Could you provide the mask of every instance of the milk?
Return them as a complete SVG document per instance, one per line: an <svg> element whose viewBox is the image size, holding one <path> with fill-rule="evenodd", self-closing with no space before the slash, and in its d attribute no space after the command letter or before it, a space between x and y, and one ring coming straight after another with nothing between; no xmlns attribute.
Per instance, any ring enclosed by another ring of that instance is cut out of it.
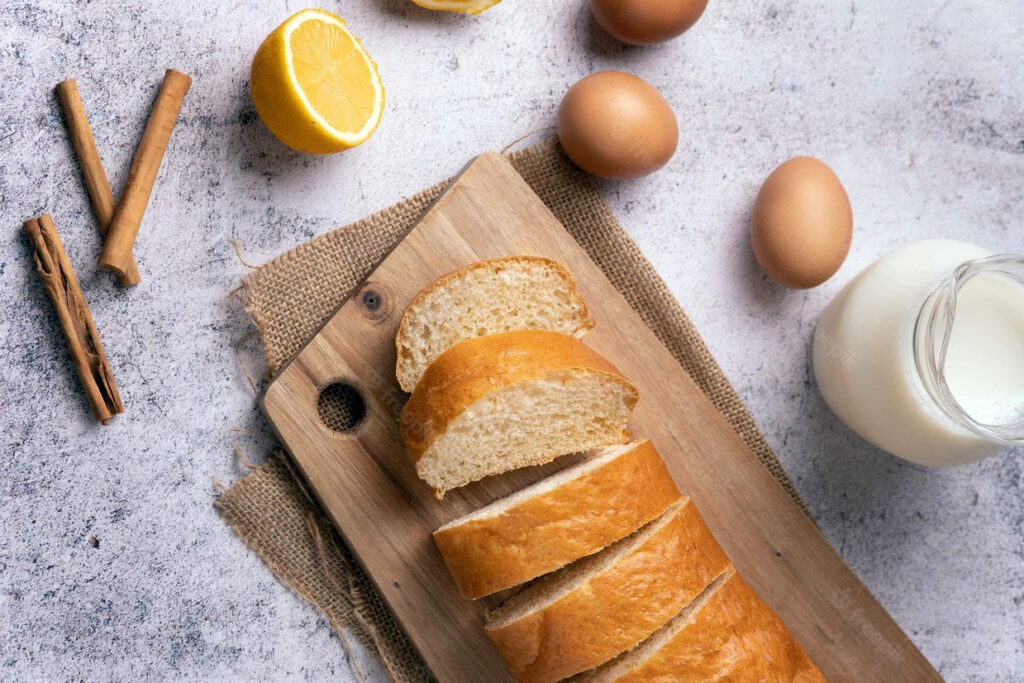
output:
<svg viewBox="0 0 1024 683"><path fill-rule="evenodd" d="M976 421L988 424L1004 424L1024 418L1024 286L1004 276L984 273L969 280L960 291L944 369L946 380L955 399Z"/></svg>
<svg viewBox="0 0 1024 683"><path fill-rule="evenodd" d="M990 256L990 252L968 243L951 240L929 240L905 245L882 257L847 284L826 308L816 329L813 347L813 366L819 388L832 410L857 433L878 447L900 457L921 464L943 466L973 462L999 451L1004 445L978 433L973 423L1006 424L1024 415L1024 281L987 271L969 279L961 286L941 374L953 398L969 417L930 396L915 358L913 339L925 298L962 263Z"/></svg>

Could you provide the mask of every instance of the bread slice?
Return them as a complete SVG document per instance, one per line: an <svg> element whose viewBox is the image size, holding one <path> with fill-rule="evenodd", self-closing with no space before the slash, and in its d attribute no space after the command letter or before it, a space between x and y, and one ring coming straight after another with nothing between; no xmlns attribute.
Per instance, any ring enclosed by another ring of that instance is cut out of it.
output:
<svg viewBox="0 0 1024 683"><path fill-rule="evenodd" d="M588 459L441 527L433 535L462 596L474 599L523 583L597 551L626 536L662 514L669 506L681 499L681 495L659 454L648 439L624 445L609 446L594 453Z"/></svg>
<svg viewBox="0 0 1024 683"><path fill-rule="evenodd" d="M826 680L778 618L757 596L735 571L731 570L719 578L696 600L684 609L665 626L636 648L577 680L603 683L698 682L713 680L746 681L779 681L807 683Z"/></svg>
<svg viewBox="0 0 1024 683"><path fill-rule="evenodd" d="M545 258L526 256L516 256L478 262L443 276L418 294L405 310L396 335L397 362L396 373L401 388L410 393L430 363L451 346L470 338L520 329L540 329L560 332L581 338L594 324L572 276L562 265Z"/></svg>
<svg viewBox="0 0 1024 683"><path fill-rule="evenodd" d="M400 415L400 432L419 475L441 496L445 491L491 475L526 466L549 462L557 456L624 442L627 419L638 398L636 388L610 363L575 337L551 331L516 331L465 340L443 353L427 369Z"/></svg>
<svg viewBox="0 0 1024 683"><path fill-rule="evenodd" d="M608 548L533 583L489 615L485 629L514 676L520 681L535 682L555 681L592 668L637 645L673 617L731 565L691 501L674 504L662 517Z"/></svg>

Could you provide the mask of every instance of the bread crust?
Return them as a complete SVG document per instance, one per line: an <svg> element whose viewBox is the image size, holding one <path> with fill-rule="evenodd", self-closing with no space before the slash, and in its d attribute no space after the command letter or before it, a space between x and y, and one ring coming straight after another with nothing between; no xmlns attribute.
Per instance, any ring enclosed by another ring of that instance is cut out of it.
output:
<svg viewBox="0 0 1024 683"><path fill-rule="evenodd" d="M739 575L733 572L686 626L643 662L623 675L614 678L597 675L596 680L622 683L677 682L694 682L713 680L750 681L779 681L808 683L826 680L818 667L813 663L772 610L767 607Z"/></svg>
<svg viewBox="0 0 1024 683"><path fill-rule="evenodd" d="M549 605L501 627L487 626L487 632L511 671L519 681L539 683L558 680L600 665L636 645L666 623L731 566L692 502L687 502L669 513L673 518L638 547Z"/></svg>
<svg viewBox="0 0 1024 683"><path fill-rule="evenodd" d="M682 497L666 466L649 439L634 444L626 451L598 467L550 490L522 501L495 515L443 528L434 533L435 540L463 597L474 599L518 585L596 552L631 533L657 517Z"/></svg>
<svg viewBox="0 0 1024 683"><path fill-rule="evenodd" d="M427 369L400 415L400 433L412 460L416 464L436 440L444 434L450 422L477 400L500 389L529 380L550 377L565 377L582 372L598 373L628 389L634 406L638 398L637 389L614 365L575 337L552 331L524 330L479 337L460 342L438 357Z"/></svg>
<svg viewBox="0 0 1024 683"><path fill-rule="evenodd" d="M406 350L411 344L407 330L407 320L410 312L418 307L432 294L438 289L445 286L472 271L490 269L499 270L511 264L536 263L541 264L558 274L566 283L572 297L580 308L582 318L581 329L584 333L595 325L574 278L568 269L556 261L547 258L534 256L511 256L479 261L463 267L442 276L419 292L407 306L400 321L395 339L396 351L396 373L399 383L403 390L411 392L413 388L404 370L408 357Z"/></svg>

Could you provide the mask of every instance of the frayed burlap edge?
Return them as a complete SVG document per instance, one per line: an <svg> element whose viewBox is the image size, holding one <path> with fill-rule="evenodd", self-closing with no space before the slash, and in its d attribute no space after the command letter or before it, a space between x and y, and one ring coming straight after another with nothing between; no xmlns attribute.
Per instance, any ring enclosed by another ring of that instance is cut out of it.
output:
<svg viewBox="0 0 1024 683"><path fill-rule="evenodd" d="M226 491L215 504L225 520L283 583L321 610L338 634L360 679L362 675L355 666L347 640L346 630L365 647L376 654L394 680L405 682L430 680L430 675L326 516L308 493L302 480L292 469L285 454L279 451L272 454L267 462Z"/></svg>
<svg viewBox="0 0 1024 683"><path fill-rule="evenodd" d="M430 680L430 675L357 563L281 452L225 492L217 504L224 518L283 582L321 610L343 638L346 627L365 646L376 653L391 676L398 681ZM698 333L664 283L612 215L591 180L571 164L553 139L508 156L510 161L617 288L793 500L803 508L802 501L747 410ZM271 374L297 352L405 234L451 181L446 180L379 212L302 244L265 264L242 280L246 309L258 329Z"/></svg>

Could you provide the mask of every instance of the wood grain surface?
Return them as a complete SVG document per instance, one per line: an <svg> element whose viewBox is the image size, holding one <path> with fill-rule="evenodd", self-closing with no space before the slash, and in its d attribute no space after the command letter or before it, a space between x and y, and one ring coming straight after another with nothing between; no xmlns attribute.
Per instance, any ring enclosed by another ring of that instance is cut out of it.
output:
<svg viewBox="0 0 1024 683"><path fill-rule="evenodd" d="M421 289L441 275L481 259L520 254L543 256L562 262L574 274L597 324L586 341L637 383L641 398L629 425L633 434L652 438L681 489L692 498L742 575L784 622L830 680L883 681L942 680L805 515L785 493L620 294L502 156L490 152L477 158L309 343L274 378L261 399L265 413L315 493L431 670L442 681L494 681L511 679L483 630L484 614L501 596L474 602L461 599L431 538L434 528L576 461L573 455L546 466L500 475L448 493L440 502L417 476L398 436L398 415L407 397L396 383L394 336L404 307ZM320 391L338 381L356 388L366 404L366 416L353 430L337 433L320 420L317 404Z"/></svg>

